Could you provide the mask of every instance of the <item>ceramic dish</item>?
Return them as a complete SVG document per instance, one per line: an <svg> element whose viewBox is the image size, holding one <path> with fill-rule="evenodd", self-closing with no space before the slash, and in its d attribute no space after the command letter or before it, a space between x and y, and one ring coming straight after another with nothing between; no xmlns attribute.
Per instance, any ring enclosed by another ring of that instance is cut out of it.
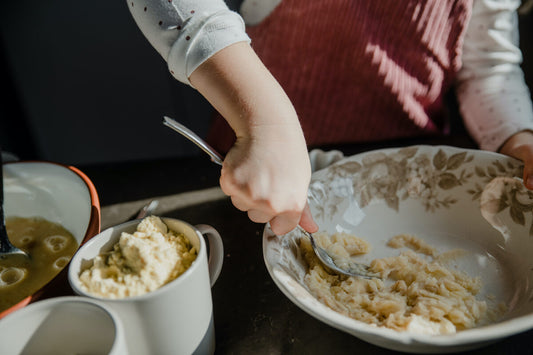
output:
<svg viewBox="0 0 533 355"><path fill-rule="evenodd" d="M275 236L267 226L263 238L263 249L266 266L275 283L288 298L307 313L332 326L373 344L395 350L422 353L438 353L460 351L477 347L520 332L533 328L533 293L531 289L533 278L533 232L532 225L533 194L522 187L522 162L495 153L442 146L415 146L406 148L388 149L369 152L346 158L313 174L309 192L309 202L313 215L323 232L347 231L369 241L373 248L370 254L355 259L359 262L369 263L372 259L396 255L398 251L385 246L386 241L393 236L402 233L413 234L435 247L441 252L459 248L467 251L473 257L459 258L456 267L472 276L480 276L483 284L480 297L492 296L494 301L506 303L507 311L497 322L447 335L431 335L396 331L387 328L371 326L333 311L313 297L303 281L307 267L296 241L302 236L295 231L283 236Z"/></svg>
<svg viewBox="0 0 533 355"><path fill-rule="evenodd" d="M80 246L100 231L100 207L97 193L93 184L87 176L77 168L49 162L37 162L19 162L7 163L3 165L4 186L4 204L6 219L13 216L24 217L41 217L61 225L73 234ZM1 313L1 318L37 299L42 293L44 288ZM68 288L65 268L49 285L61 277Z"/></svg>
<svg viewBox="0 0 533 355"><path fill-rule="evenodd" d="M33 303L27 307L4 318L0 324L0 353L5 354L98 354L121 355L127 353L125 336L122 322L116 312L101 302L82 297L70 296L63 296L49 299Z"/></svg>

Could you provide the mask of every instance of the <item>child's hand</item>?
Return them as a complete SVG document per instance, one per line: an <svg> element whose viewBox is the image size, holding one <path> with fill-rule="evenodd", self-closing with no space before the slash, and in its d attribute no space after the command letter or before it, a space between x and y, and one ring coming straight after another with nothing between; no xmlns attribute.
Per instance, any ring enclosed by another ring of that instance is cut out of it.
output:
<svg viewBox="0 0 533 355"><path fill-rule="evenodd" d="M525 187L533 190L533 132L529 131L523 131L511 136L505 143L500 150L501 153L514 157L523 161L524 163L524 173L523 178Z"/></svg>
<svg viewBox="0 0 533 355"><path fill-rule="evenodd" d="M299 125L292 124L287 126L265 126L255 127L251 137L238 137L237 141L225 158L220 180L220 184L224 192L230 196L235 207L246 212L251 220L258 223L270 223L273 232L279 235L289 232L299 223L305 208L306 213L303 217L302 223L304 228L314 230L314 224L306 207L307 193L311 172L306 146Z"/></svg>

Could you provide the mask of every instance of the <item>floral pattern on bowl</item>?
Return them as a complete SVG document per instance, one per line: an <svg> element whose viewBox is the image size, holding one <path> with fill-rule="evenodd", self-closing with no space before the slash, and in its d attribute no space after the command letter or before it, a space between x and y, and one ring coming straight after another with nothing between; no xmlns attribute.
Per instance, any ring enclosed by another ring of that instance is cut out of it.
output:
<svg viewBox="0 0 533 355"><path fill-rule="evenodd" d="M263 246L265 262L272 278L285 295L306 312L332 326L374 344L395 350L428 353L460 351L476 347L533 327L533 293L529 285L533 284L533 244L531 239L533 220L533 193L524 187L521 179L523 166L520 161L495 153L442 146L413 146L373 151L345 158L330 166L313 174L309 190L309 202L313 215L323 232L347 231L369 240L373 247L372 253L356 260L367 264L374 258L389 256L395 252L385 246L387 240L395 234L404 233L414 234L442 251L460 248L465 250L471 255L457 262L457 268L480 277L485 285L482 296L505 302L509 310L502 320L493 324L444 336L430 336L374 327L339 314L318 301L309 293L303 279L308 269L298 245L302 235L296 231L280 236L273 235L267 224L264 233Z"/></svg>

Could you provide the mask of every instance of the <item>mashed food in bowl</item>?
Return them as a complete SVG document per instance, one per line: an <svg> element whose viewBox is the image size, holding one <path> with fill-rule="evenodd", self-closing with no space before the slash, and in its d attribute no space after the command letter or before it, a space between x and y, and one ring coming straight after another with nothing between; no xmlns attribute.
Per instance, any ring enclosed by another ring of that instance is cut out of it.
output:
<svg viewBox="0 0 533 355"><path fill-rule="evenodd" d="M122 233L119 240L110 252L96 256L91 267L82 271L80 275L81 288L86 292L102 297L115 299L141 295L155 290L175 279L187 270L196 258L197 252L185 235L168 229L165 223L158 216L151 216L142 220L133 234Z"/></svg>
<svg viewBox="0 0 533 355"><path fill-rule="evenodd" d="M392 248L407 248L397 256L372 260L370 265L371 270L381 275L382 279L367 279L342 276L328 273L319 262L307 240L301 239L304 257L310 266L304 280L311 293L320 301L334 310L355 319L377 326L390 328L399 331L433 334L449 334L491 322L500 316L505 309L504 305L489 306L488 302L477 297L482 286L481 280L449 267L447 262L462 252L457 250L439 255L433 247L411 235L398 235L389 240L388 246ZM345 256L366 253L369 249L365 242L354 236L347 235L330 237L320 233L315 233L319 243L323 248L337 250L342 249Z"/></svg>

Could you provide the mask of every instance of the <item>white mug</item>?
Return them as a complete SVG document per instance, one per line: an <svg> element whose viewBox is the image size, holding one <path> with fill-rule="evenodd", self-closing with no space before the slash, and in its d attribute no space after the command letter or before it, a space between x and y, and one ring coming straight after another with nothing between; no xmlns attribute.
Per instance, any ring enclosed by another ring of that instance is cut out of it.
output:
<svg viewBox="0 0 533 355"><path fill-rule="evenodd" d="M129 354L214 354L215 343L211 291L211 287L219 276L223 261L223 245L220 235L213 227L206 225L193 226L180 220L169 218L161 218L171 230L183 233L197 250L197 258L185 272L174 280L156 290L143 295L119 299L109 299L92 295L82 290L79 278L80 272L90 266L93 258L100 254L111 250L118 241L122 232L133 233L140 221L131 221L107 229L94 237L81 247L71 260L68 275L70 285L77 294L102 301L117 312L124 325L127 344ZM203 236L207 236L209 243L209 258Z"/></svg>
<svg viewBox="0 0 533 355"><path fill-rule="evenodd" d="M7 316L0 321L0 354L6 355L17 354L23 355L28 354L54 355L71 354L78 354L123 355L126 351L123 325L117 313L99 301L77 296L66 296L39 301L32 304Z"/></svg>

